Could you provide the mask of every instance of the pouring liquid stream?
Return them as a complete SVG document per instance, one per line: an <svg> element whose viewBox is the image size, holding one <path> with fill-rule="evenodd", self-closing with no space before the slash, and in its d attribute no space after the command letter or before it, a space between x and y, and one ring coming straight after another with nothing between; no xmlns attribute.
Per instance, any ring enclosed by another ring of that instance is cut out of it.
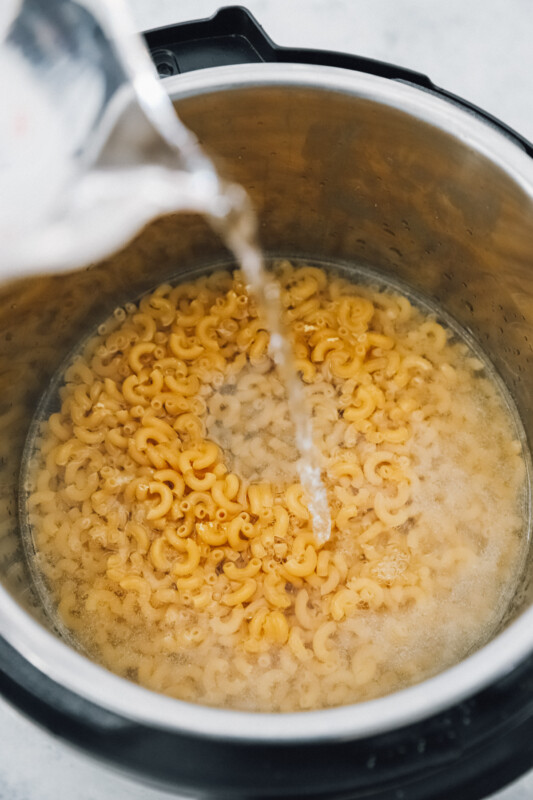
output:
<svg viewBox="0 0 533 800"><path fill-rule="evenodd" d="M244 275L250 286L270 335L269 349L277 368L280 379L285 389L291 418L294 426L296 447L300 455L297 465L300 482L306 494L315 539L322 544L329 540L331 533L331 520L326 489L322 480L318 452L313 442L312 421L306 409L305 397L302 384L295 369L292 350L282 317L282 307L279 284L265 267L261 251L256 241L256 218L248 197L242 187L231 184L222 189L223 197L228 202L229 210L223 217L209 219L234 255Z"/></svg>

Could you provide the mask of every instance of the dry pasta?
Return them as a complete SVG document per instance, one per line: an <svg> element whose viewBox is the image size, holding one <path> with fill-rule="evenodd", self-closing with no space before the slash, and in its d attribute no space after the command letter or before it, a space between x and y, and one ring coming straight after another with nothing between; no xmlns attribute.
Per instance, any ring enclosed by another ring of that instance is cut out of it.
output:
<svg viewBox="0 0 533 800"><path fill-rule="evenodd" d="M91 656L127 678L180 699L251 710L303 710L369 699L413 683L452 664L487 636L499 620L520 565L524 539L524 462L513 424L494 385L470 350L434 319L394 291L355 283L318 267L277 264L286 319L327 486L333 531L330 541L320 545L314 540L305 493L297 479L298 455L283 387L268 353L268 336L240 272L217 272L177 286L164 285L104 323L65 372L59 410L42 423L31 466L27 508L40 563L63 622Z"/></svg>

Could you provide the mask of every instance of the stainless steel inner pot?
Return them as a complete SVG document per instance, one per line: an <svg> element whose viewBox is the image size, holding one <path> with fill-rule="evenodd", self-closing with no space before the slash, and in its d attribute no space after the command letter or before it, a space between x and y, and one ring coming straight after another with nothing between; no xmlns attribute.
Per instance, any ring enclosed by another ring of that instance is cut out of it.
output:
<svg viewBox="0 0 533 800"><path fill-rule="evenodd" d="M261 241L268 256L280 254L367 265L402 280L438 303L476 338L504 380L516 403L531 446L533 435L533 163L515 140L453 103L408 84L333 68L291 65L264 64L203 70L164 81L182 119L218 158L225 174L247 187L259 214ZM496 680L533 651L533 613L529 581L530 563L506 626L489 644L451 669L419 685L378 700L332 710L283 715L251 714L195 706L152 693L107 672L70 648L50 628L36 600L21 549L17 515L17 494L22 447L38 400L69 349L118 304L181 272L229 259L226 250L200 217L182 215L163 218L149 225L128 247L108 260L68 275L25 280L1 288L0 295L0 486L2 509L0 520L0 633L25 659L50 678L102 708L158 728L251 742L314 741L362 737L399 727L434 714Z"/></svg>

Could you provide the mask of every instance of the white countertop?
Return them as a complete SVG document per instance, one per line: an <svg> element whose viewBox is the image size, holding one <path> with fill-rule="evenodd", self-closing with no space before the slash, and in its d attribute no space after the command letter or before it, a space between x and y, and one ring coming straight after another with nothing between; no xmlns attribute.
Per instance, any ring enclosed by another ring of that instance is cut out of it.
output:
<svg viewBox="0 0 533 800"><path fill-rule="evenodd" d="M392 62L425 73L438 85L464 97L490 112L533 141L533 0L246 0L242 0L277 44L339 50ZM0 800L162 800L170 795L146 788L108 770L57 742L14 712L0 699ZM223 3L216 0L129 0L137 27L141 30L212 15ZM533 773L496 796L492 800L530 800L533 796Z"/></svg>

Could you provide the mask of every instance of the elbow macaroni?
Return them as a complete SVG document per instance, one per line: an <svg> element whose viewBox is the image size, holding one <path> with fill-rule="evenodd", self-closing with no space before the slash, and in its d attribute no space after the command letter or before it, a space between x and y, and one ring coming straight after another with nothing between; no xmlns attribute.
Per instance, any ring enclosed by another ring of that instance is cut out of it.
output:
<svg viewBox="0 0 533 800"><path fill-rule="evenodd" d="M298 710L369 699L436 670L416 615L423 612L433 630L450 630L465 586L481 587L463 615L464 650L471 648L471 632L489 619L495 589L518 561L520 517L516 510L524 464L492 385L479 375L479 363L450 339L445 328L397 294L357 285L317 268L284 262L277 265L284 311L329 494L333 535L323 546L314 541L308 499L296 476L297 452L283 387L268 355L269 337L240 273L217 272L174 288L167 284L115 314L113 325L104 325L65 372L60 409L43 424L28 503L29 522L62 620L91 654L119 673L179 699L258 710ZM480 396L491 410L491 441L482 438L477 406ZM452 469L468 473L464 491L454 482L448 498L442 489ZM488 517L498 534L500 546L486 544ZM500 464L504 450L509 467L505 477L486 464Z"/></svg>

